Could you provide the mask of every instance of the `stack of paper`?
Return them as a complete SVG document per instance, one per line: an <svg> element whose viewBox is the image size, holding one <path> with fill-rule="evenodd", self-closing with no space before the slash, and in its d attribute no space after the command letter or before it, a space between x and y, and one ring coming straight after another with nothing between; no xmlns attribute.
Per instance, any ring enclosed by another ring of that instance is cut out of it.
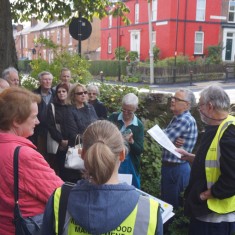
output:
<svg viewBox="0 0 235 235"><path fill-rule="evenodd" d="M163 223L164 223L169 220L169 219L175 215L173 212L173 207L172 205L165 202L161 200L160 199L153 196L141 190L137 189L135 189L141 193L141 195L149 197L155 200L160 204L160 208L162 216Z"/></svg>

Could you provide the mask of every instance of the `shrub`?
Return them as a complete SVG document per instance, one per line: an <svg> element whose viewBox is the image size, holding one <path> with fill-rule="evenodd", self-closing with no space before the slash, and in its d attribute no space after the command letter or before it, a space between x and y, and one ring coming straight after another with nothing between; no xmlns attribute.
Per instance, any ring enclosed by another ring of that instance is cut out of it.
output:
<svg viewBox="0 0 235 235"><path fill-rule="evenodd" d="M115 59L118 60L125 60L127 53L126 48L121 46L122 47L117 47L115 50Z"/></svg>
<svg viewBox="0 0 235 235"><path fill-rule="evenodd" d="M48 62L40 58L41 59L33 60L30 64L32 70L30 74L31 77L37 80L38 76L39 73L43 71L48 71L52 73L54 77L53 81L53 85L57 84L59 80L61 68L65 67L71 70L72 78L72 82L79 82L85 84L91 80L92 80L92 76L88 70L89 66L90 66L88 62L87 61L76 54L71 54L67 52L62 52L62 53L58 55L54 58L53 62L49 64ZM24 82L25 87L29 87L29 83L28 82Z"/></svg>

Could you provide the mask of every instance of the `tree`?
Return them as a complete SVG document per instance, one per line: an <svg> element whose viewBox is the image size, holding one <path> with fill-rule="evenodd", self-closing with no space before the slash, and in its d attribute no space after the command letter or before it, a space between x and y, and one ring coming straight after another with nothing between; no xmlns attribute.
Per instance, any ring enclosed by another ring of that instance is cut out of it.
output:
<svg viewBox="0 0 235 235"><path fill-rule="evenodd" d="M0 51L0 76L1 78L2 71L6 68L10 66L13 66L17 68L17 58L16 53L15 44L13 36L12 17L11 18L10 4L9 0L0 0Z"/></svg>
<svg viewBox="0 0 235 235"><path fill-rule="evenodd" d="M62 20L68 20L79 15L79 13L85 18L92 21L94 15L101 19L107 15L110 14L116 15L118 9L118 13L122 19L126 23L130 23L125 13L129 13L129 10L122 1L116 3L112 3L108 0L66 0L68 1L60 0L42 0L38 1L26 0L15 0L10 2L10 0L0 0L0 62L1 60L0 69L0 75L2 72L2 70L10 65L17 67L17 60L15 46L12 34L12 19L16 22L21 22L30 20L32 16L36 18L47 22L55 19ZM111 5L114 6L111 11Z"/></svg>

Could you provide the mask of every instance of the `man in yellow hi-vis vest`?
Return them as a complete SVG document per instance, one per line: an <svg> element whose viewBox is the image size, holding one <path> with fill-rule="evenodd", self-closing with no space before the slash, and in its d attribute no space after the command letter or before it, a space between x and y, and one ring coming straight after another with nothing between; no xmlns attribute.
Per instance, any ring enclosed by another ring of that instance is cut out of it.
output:
<svg viewBox="0 0 235 235"><path fill-rule="evenodd" d="M235 234L235 117L229 115L230 100L227 94L222 88L217 85L213 85L206 88L201 92L198 107L201 119L206 124L204 133L201 140L200 146L195 156L183 150L177 149L183 155L183 159L193 162L189 184L185 193L186 200L185 207L185 213L191 217L189 229L189 235L230 235Z"/></svg>
<svg viewBox="0 0 235 235"><path fill-rule="evenodd" d="M78 182L71 190L67 197L68 201L62 200L64 194L63 187L56 190L49 200L44 214L44 218L41 235L83 235L87 234L120 235L163 235L163 227L159 203L151 199L143 196L132 186L125 183L120 183L118 177L118 170L121 161L125 160L125 147L124 140L121 133L113 123L105 120L93 122L83 134L83 142L82 157L84 162L87 178Z"/></svg>

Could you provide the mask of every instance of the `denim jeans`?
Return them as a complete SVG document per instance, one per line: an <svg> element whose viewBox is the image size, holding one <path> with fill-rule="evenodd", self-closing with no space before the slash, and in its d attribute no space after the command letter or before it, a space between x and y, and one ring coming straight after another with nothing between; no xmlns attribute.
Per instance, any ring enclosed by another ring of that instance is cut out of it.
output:
<svg viewBox="0 0 235 235"><path fill-rule="evenodd" d="M212 223L200 221L194 218L192 218L190 222L188 235L229 235L234 235L235 233L235 222L230 222Z"/></svg>
<svg viewBox="0 0 235 235"><path fill-rule="evenodd" d="M190 173L191 169L189 164L190 163L186 162L181 164L177 164L173 166L162 166L161 171L161 199L172 205L176 209L179 205L180 195L184 190L187 186L189 182Z"/></svg>

